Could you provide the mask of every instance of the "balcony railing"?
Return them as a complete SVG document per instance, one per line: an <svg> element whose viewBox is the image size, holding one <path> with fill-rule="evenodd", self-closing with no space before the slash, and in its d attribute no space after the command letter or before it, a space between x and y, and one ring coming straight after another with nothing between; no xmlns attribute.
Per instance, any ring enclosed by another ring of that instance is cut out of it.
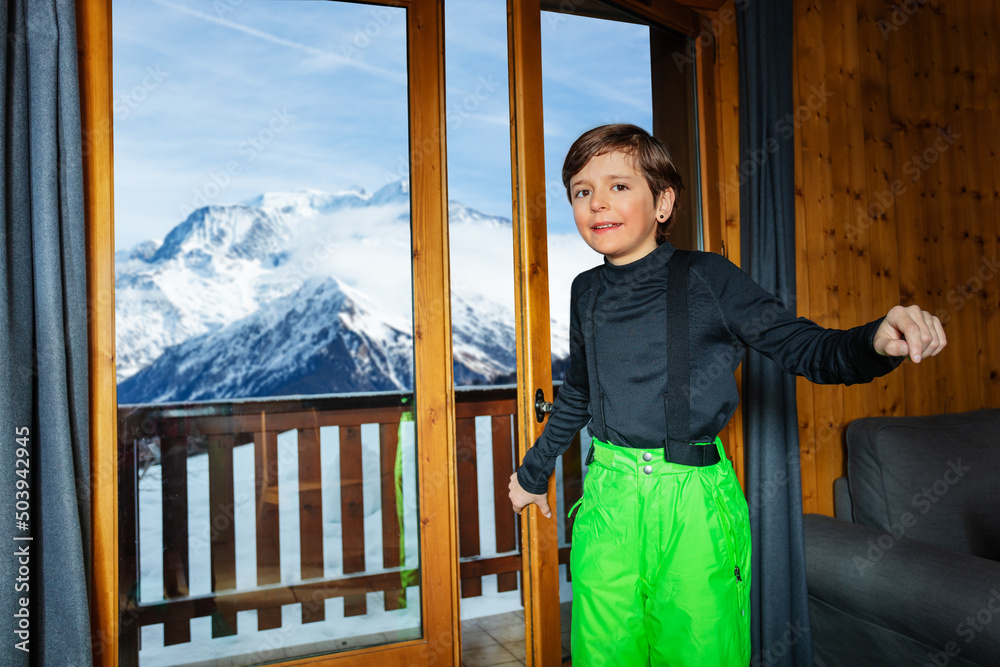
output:
<svg viewBox="0 0 1000 667"><path fill-rule="evenodd" d="M237 634L237 612L256 610L258 630L281 628L284 605L301 604L302 625L326 620L325 600L343 597L344 617L368 614L367 593L382 591L385 611L399 609L414 601L406 589L419 585L419 567L407 567L402 532L401 486L416 481L403 479L400 452L412 413L412 395L397 393L371 394L290 399L119 406L120 589L123 597L120 648L123 664L137 664L141 627L163 623L164 647L191 642L190 619L210 616L213 639ZM518 590L521 565L518 518L509 508L507 484L514 467L517 435L515 387L457 390L456 394L457 460L461 594L464 599L482 595L482 577L496 574L498 592ZM278 435L294 431L296 436L300 579L292 583L282 579L279 531ZM144 602L140 590L140 478L158 467L162 525L163 598ZM253 445L256 586L237 586L234 448ZM341 574L324 576L325 549L332 543L324 537L323 494L321 432L335 428L339 469ZM189 463L199 456L208 457L208 534L193 546L188 518L192 503L205 502L204 494L188 494ZM364 500L365 483L379 487L381 523L381 563L366 562ZM568 509L583 493L579 436L562 459L560 506ZM477 443L477 431L483 435L489 419L493 507L480 507L478 458L486 443ZM199 546L209 550L211 592L190 594L191 556ZM378 431L379 480L364 479L362 428ZM483 519L494 524L496 549L483 554L479 526ZM559 561L567 564L572 522L566 519Z"/></svg>

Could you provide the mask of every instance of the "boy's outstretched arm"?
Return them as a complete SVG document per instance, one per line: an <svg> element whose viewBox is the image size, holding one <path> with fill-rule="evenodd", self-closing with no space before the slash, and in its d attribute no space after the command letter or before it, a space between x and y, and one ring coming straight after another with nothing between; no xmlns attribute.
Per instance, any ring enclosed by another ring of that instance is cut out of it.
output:
<svg viewBox="0 0 1000 667"><path fill-rule="evenodd" d="M895 306L889 311L876 331L872 344L877 353L884 356L908 356L913 362L918 363L924 358L934 356L946 346L947 342L943 328L939 319L915 305L907 307Z"/></svg>
<svg viewBox="0 0 1000 667"><path fill-rule="evenodd" d="M536 504L543 515L547 518L551 518L552 514L548 504L546 494L533 494L524 490L517 479L517 473L511 475L509 486L509 496L515 513L519 513L525 506L532 503Z"/></svg>

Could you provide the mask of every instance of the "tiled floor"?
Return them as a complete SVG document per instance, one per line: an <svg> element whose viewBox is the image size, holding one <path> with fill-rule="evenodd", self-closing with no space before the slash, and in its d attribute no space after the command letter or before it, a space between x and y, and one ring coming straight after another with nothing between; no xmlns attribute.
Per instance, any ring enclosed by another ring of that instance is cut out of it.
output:
<svg viewBox="0 0 1000 667"><path fill-rule="evenodd" d="M513 612L463 621L462 626L463 667L514 667L525 665L525 640L523 611ZM561 604L562 649L564 665L569 659L569 642L570 614L571 602Z"/></svg>

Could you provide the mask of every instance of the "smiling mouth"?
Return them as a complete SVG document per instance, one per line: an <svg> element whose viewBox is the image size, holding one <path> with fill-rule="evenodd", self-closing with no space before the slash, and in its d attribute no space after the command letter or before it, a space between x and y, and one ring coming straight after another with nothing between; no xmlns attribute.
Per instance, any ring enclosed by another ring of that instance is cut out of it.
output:
<svg viewBox="0 0 1000 667"><path fill-rule="evenodd" d="M603 230L610 229L616 227L621 226L621 223L604 223L597 225L593 226L592 229L596 231L599 230Z"/></svg>

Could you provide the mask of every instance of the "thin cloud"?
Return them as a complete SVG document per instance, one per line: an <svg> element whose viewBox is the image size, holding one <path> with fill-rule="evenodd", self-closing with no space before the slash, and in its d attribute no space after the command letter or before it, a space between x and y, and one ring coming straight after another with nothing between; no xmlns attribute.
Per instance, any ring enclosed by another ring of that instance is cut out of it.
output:
<svg viewBox="0 0 1000 667"><path fill-rule="evenodd" d="M403 74L365 63L328 51L290 40L235 22L208 14L164 0L152 0L157 4L242 33L276 44L307 53L318 58L317 63L326 67L345 66L352 67L395 83L406 84L406 78Z"/></svg>

